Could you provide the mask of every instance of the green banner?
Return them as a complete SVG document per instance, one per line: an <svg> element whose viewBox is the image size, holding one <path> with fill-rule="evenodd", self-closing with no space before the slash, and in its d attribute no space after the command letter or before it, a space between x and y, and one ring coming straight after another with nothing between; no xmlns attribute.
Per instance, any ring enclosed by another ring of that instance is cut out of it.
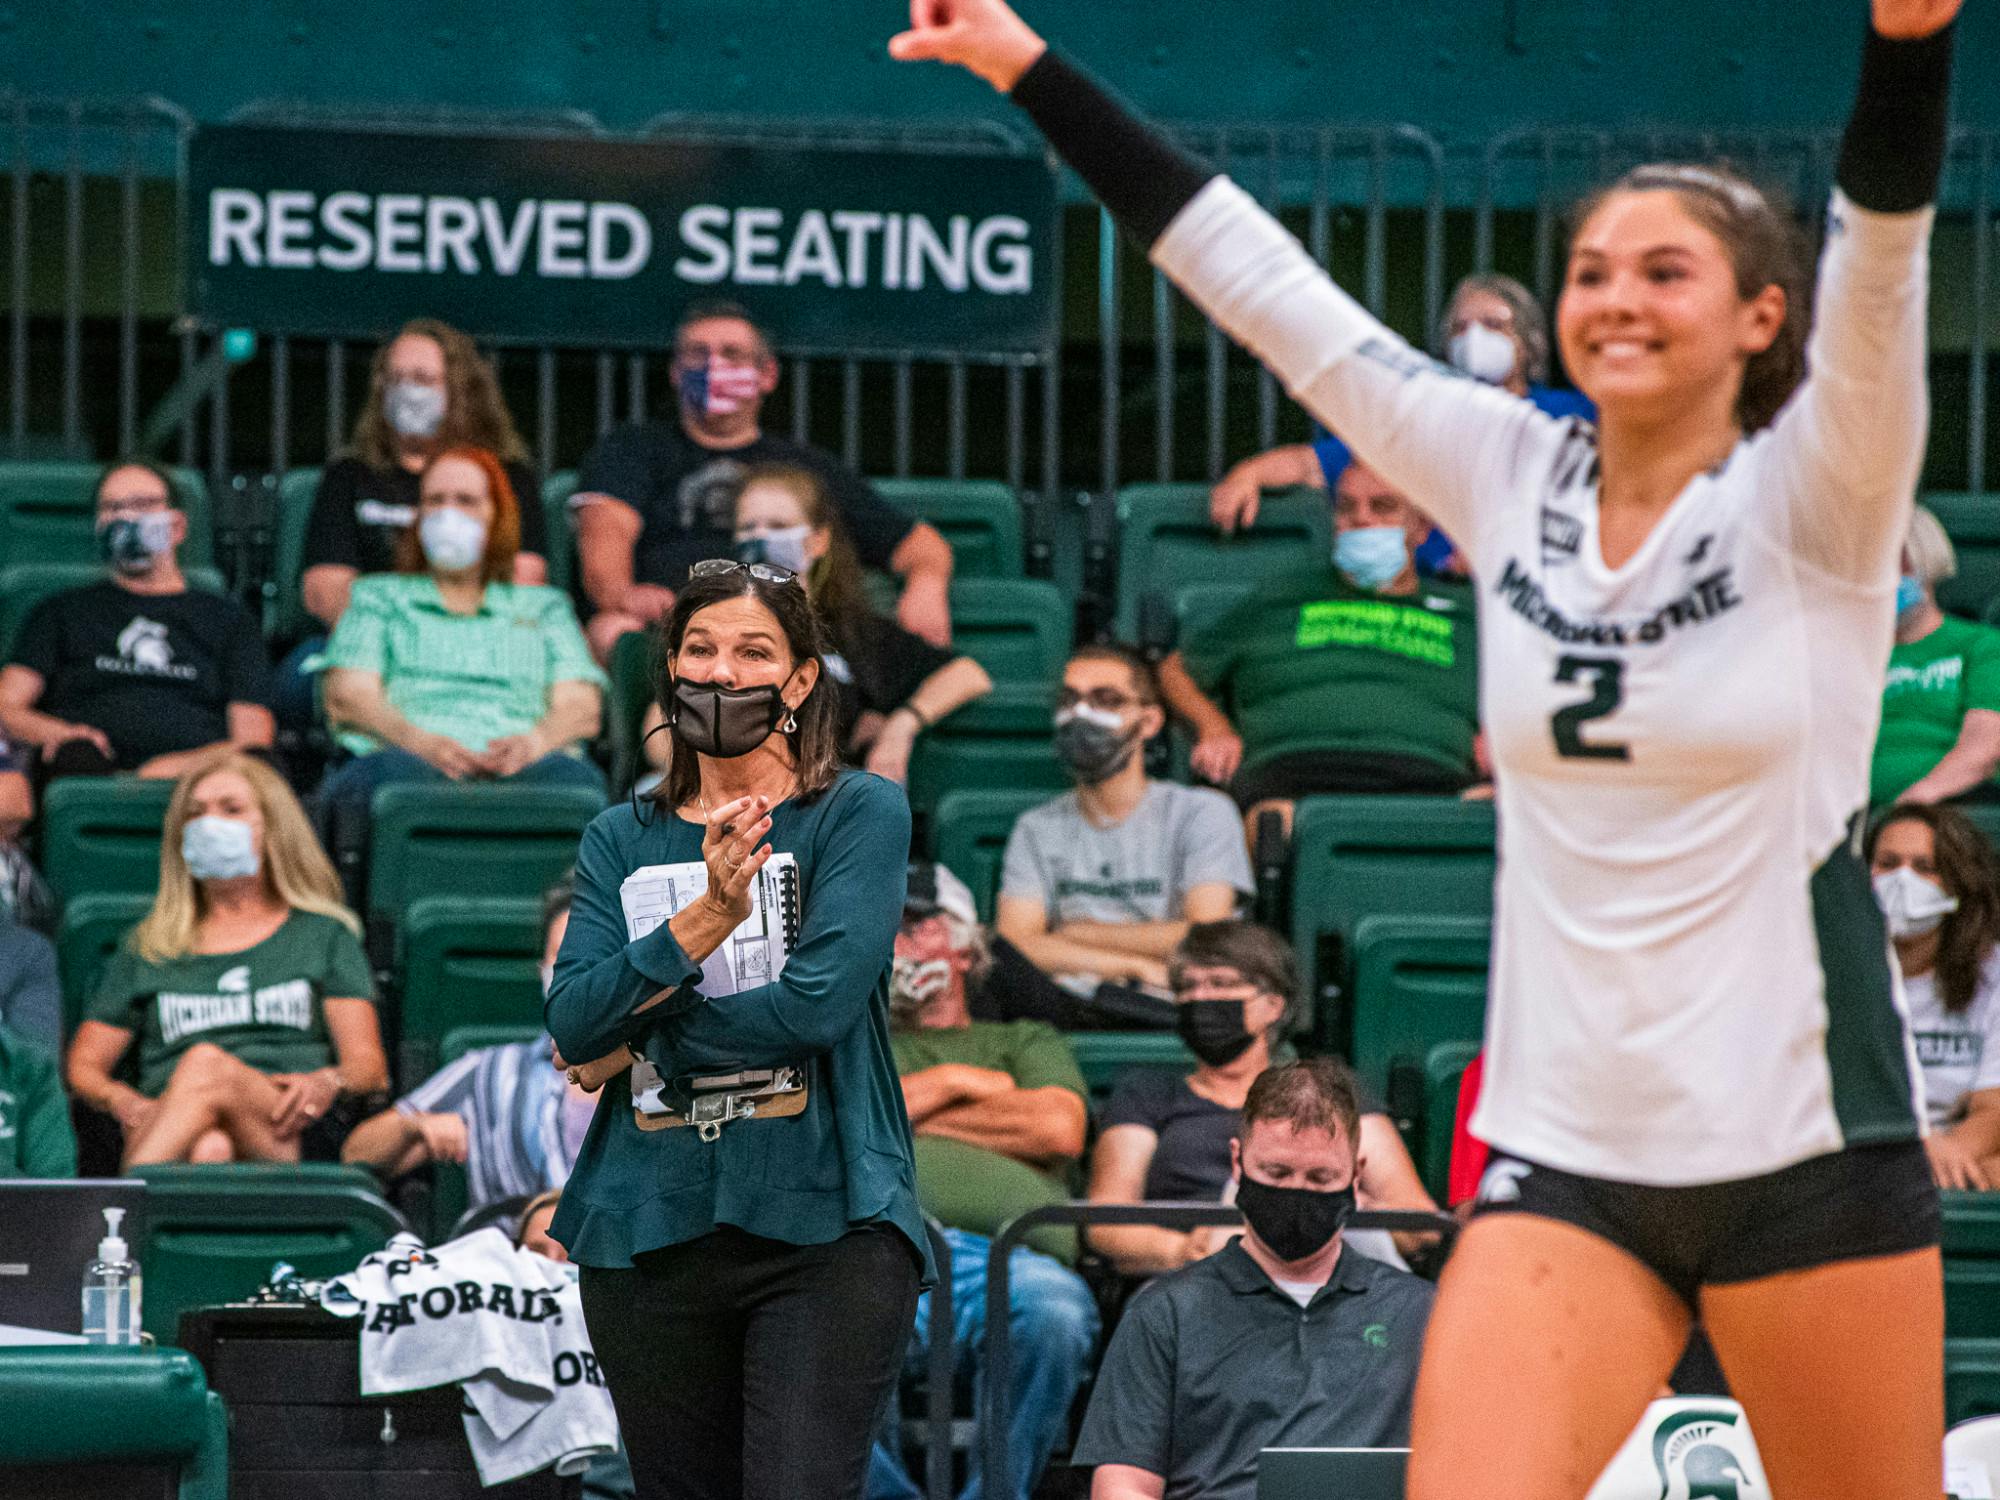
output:
<svg viewBox="0 0 2000 1500"><path fill-rule="evenodd" d="M1054 174L1046 159L944 150L864 150L544 136L466 136L243 125L201 128L189 148L188 306L201 321L273 332L374 339L412 316L440 317L483 339L578 346L665 347L681 309L700 300L742 302L786 349L863 354L1038 352L1052 342L1057 314Z"/></svg>

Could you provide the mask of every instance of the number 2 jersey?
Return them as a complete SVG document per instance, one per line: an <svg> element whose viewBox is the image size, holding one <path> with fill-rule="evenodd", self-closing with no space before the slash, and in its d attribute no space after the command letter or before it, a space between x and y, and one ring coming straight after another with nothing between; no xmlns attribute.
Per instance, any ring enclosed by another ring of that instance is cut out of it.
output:
<svg viewBox="0 0 2000 1500"><path fill-rule="evenodd" d="M1182 210L1152 249L1153 260L1222 326L1257 353L1303 405L1452 535L1472 562L1481 631L1481 711L1495 765L1500 851L1484 1088L1472 1130L1506 1153L1570 1172L1655 1186L1719 1182L1766 1173L1850 1145L1918 1136L1922 1088L1883 924L1859 849L1891 630L1894 587L1927 425L1924 358L1929 211L1883 216L1833 195L1806 381L1776 420L1683 490L1635 554L1614 569L1602 557L1595 430L1454 374L1412 350L1339 290L1276 222L1226 178L1215 178Z"/></svg>

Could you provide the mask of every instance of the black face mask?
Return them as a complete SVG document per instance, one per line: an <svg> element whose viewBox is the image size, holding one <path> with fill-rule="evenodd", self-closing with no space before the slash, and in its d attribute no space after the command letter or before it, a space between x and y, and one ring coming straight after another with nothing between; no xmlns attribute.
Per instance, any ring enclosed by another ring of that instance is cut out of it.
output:
<svg viewBox="0 0 2000 1500"><path fill-rule="evenodd" d="M778 685L731 689L678 677L673 680L672 702L668 706L668 722L677 736L694 749L715 758L736 758L759 748L789 711Z"/></svg>
<svg viewBox="0 0 2000 1500"><path fill-rule="evenodd" d="M1197 999L1177 1002L1175 1006L1175 1029L1190 1051L1203 1063L1212 1067L1221 1067L1241 1056L1254 1041L1254 1036L1246 1030L1244 1021L1245 1001L1230 999Z"/></svg>
<svg viewBox="0 0 2000 1500"><path fill-rule="evenodd" d="M1356 1198L1353 1184L1335 1191L1283 1188L1256 1181L1245 1170L1239 1177L1236 1201L1251 1229L1282 1260L1289 1263L1303 1260L1322 1250L1340 1230L1354 1210Z"/></svg>
<svg viewBox="0 0 2000 1500"><path fill-rule="evenodd" d="M1138 732L1109 726L1071 712L1067 717L1059 715L1054 734L1054 747L1058 758L1077 782L1085 786L1098 785L1123 769L1138 747Z"/></svg>

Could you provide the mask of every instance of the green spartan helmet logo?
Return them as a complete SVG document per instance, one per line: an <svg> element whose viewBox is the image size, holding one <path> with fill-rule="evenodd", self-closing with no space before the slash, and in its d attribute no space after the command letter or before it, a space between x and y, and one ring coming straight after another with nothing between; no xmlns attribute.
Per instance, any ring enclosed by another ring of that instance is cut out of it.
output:
<svg viewBox="0 0 2000 1500"><path fill-rule="evenodd" d="M1653 1456L1662 1487L1660 1500L1749 1500L1755 1487L1736 1452L1718 1437L1738 1424L1740 1413L1718 1409L1680 1411L1662 1421L1652 1439Z"/></svg>

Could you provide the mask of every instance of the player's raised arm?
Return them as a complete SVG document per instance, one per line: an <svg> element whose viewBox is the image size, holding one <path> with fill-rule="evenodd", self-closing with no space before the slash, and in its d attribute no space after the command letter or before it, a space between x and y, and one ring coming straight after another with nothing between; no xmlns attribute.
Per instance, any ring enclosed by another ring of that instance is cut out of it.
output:
<svg viewBox="0 0 2000 1500"><path fill-rule="evenodd" d="M1036 33L1001 0L913 0L911 29L892 39L889 51L901 61L943 61L964 67L1014 99L1109 211L1118 224L1201 309L1277 374L1295 398L1395 487L1422 497L1425 507L1454 536L1472 531L1474 498L1499 491L1490 466L1519 452L1519 441L1535 434L1555 443L1558 425L1519 401L1447 373L1409 346L1334 284L1292 235L1228 178L1166 139Z"/></svg>
<svg viewBox="0 0 2000 1500"><path fill-rule="evenodd" d="M1853 109L1841 143L1826 249L1821 262L1804 385L1774 428L1772 496L1789 514L1792 543L1800 554L1837 575L1881 583L1891 576L1922 461L1928 418L1925 369L1929 238L1948 137L1949 87L1957 0L1875 0Z"/></svg>

